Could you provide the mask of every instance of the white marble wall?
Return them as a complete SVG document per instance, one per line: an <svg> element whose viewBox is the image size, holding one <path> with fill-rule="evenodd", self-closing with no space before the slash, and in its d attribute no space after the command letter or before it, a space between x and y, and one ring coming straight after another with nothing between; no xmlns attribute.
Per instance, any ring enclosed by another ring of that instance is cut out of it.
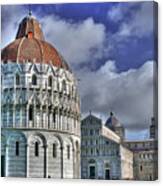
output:
<svg viewBox="0 0 163 186"><path fill-rule="evenodd" d="M76 154L78 153L80 146L80 137L62 133L40 131L22 130L15 130L3 129L2 131L3 139L8 139L2 141L3 153L7 157L5 162L6 166L5 171L5 175L9 177L30 177L63 178L80 178L80 156L77 160ZM35 142L38 142L39 146L39 155L35 157ZM17 140L19 143L19 154L17 157L15 153L16 151L15 146ZM54 142L56 145L56 157L53 157L53 146ZM67 146L71 147L70 148L70 157L68 158L67 150ZM79 144L79 148L76 148L75 145L77 143Z"/></svg>

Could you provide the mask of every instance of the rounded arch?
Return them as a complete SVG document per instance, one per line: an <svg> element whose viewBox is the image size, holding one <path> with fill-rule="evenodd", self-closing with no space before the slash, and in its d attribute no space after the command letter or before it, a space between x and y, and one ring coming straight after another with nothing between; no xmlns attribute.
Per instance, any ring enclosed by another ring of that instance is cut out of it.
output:
<svg viewBox="0 0 163 186"><path fill-rule="evenodd" d="M36 133L33 134L28 137L28 143L29 145L35 143L33 142L39 141L41 145L46 146L47 145L47 141L45 136L41 133L36 132Z"/></svg>
<svg viewBox="0 0 163 186"><path fill-rule="evenodd" d="M95 164L96 162L96 160L92 159L91 159L87 162L90 164Z"/></svg>
<svg viewBox="0 0 163 186"><path fill-rule="evenodd" d="M11 176L18 177L25 177L26 175L26 159L27 161L26 151L27 139L24 133L23 132L15 131L17 132L11 131L8 138L7 142L6 155L6 176L13 177ZM12 167L12 171L8 171L10 167ZM12 166L13 164L14 161L15 166Z"/></svg>
<svg viewBox="0 0 163 186"><path fill-rule="evenodd" d="M63 148L64 142L62 137L58 134L53 134L53 136L57 138L59 141L61 145L61 148Z"/></svg>
<svg viewBox="0 0 163 186"><path fill-rule="evenodd" d="M21 141L25 143L26 144L27 143L27 139L24 133L20 132L12 132L9 136L7 140L7 145L11 144L16 141L20 141L21 143Z"/></svg>
<svg viewBox="0 0 163 186"><path fill-rule="evenodd" d="M62 140L61 136L54 134L49 136L48 135L47 144L49 145L53 143L55 143L61 147L62 147L63 143L63 138Z"/></svg>

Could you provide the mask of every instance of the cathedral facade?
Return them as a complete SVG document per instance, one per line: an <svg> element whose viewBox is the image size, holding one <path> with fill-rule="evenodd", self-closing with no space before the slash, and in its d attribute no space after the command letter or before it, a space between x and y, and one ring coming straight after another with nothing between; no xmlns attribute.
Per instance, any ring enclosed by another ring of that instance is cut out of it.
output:
<svg viewBox="0 0 163 186"><path fill-rule="evenodd" d="M1 55L1 93L2 97L1 106L2 110L1 125L1 172L2 176L11 177L34 177L57 178L80 178L80 101L77 89L77 81L71 70L64 59L56 49L52 45L45 41L39 22L30 14L22 20L19 26L16 39L2 50Z"/></svg>
<svg viewBox="0 0 163 186"><path fill-rule="evenodd" d="M125 130L123 126L115 116L111 111L110 116L104 125L102 120L91 114L82 120L81 125L81 178L86 179L107 179L118 180L122 179L127 180L141 180L145 181L156 180L158 177L158 160L157 137L157 127L153 117L152 119L152 123L150 127L150 138L145 140L129 141L125 139Z"/></svg>

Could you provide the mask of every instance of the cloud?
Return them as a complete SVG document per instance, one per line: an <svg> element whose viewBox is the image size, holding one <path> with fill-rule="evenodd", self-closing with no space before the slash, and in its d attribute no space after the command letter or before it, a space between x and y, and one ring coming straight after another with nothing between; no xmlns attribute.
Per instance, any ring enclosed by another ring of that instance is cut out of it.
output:
<svg viewBox="0 0 163 186"><path fill-rule="evenodd" d="M92 60L97 59L102 57L103 49L104 42L106 37L105 32L105 27L103 24L97 23L94 22L93 18L88 18L80 22L76 23L70 21L66 21L56 16L54 16L50 15L50 16L43 17L41 20L43 27L44 32L48 41L53 43L64 56L65 58L70 64L75 66L89 61Z"/></svg>
<svg viewBox="0 0 163 186"><path fill-rule="evenodd" d="M128 130L134 131L137 130L143 130L150 126L150 119L153 115L153 69L154 61L148 61L138 69L131 69L127 71L119 73L118 72L115 61L108 60L101 68L96 71L91 71L86 68L81 70L78 74L81 76L80 91L82 99L82 111L84 114L90 110L94 112L99 115L103 114L103 119L106 120L111 109L112 110Z"/></svg>
<svg viewBox="0 0 163 186"><path fill-rule="evenodd" d="M120 26L118 32L114 33L106 33L105 25L101 23L96 23L92 17L90 17L82 21L76 22L64 19L55 15L48 15L40 18L38 11L36 11L34 16L41 22L43 30L45 34L45 38L57 48L72 67L80 66L82 64L86 64L80 69L76 67L76 74L81 80L79 89L81 97L82 109L83 116L90 109L98 115L102 115L104 120L108 117L108 113L112 109L120 120L128 130L133 132L138 130L143 131L150 125L150 117L154 114L152 113L153 103L153 61L148 61L138 69L130 69L124 72L120 72L116 65L118 61L110 60L106 61L105 64L99 64L101 65L96 71L92 71L89 66L90 62L94 64L99 60L104 59L105 54L107 53L107 59L109 59L109 51L113 49L116 53L120 47L124 45L124 40L129 37L133 36L142 37L147 34L148 35L152 30L151 15L151 4L142 3L140 7L134 10L134 15L131 11L131 19L125 19L124 15L128 14L129 9L120 6L108 15L116 22L120 22ZM15 37L19 21L28 13L23 6L2 6L2 47L9 42L11 42Z"/></svg>
<svg viewBox="0 0 163 186"><path fill-rule="evenodd" d="M115 22L121 21L119 28L119 31L117 32L117 36L120 36L124 38L126 37L135 36L139 38L146 36L148 36L153 32L154 20L154 2L140 2L138 3L121 3L116 6L112 6L114 7L112 9L108 11L108 15L109 19Z"/></svg>
<svg viewBox="0 0 163 186"><path fill-rule="evenodd" d="M127 15L130 10L131 12L131 9L137 4L135 3L127 3L123 2L125 3L118 3L118 4L114 6L110 9L109 10L107 14L108 18L112 21L114 22L118 22L124 19L126 15Z"/></svg>
<svg viewBox="0 0 163 186"><path fill-rule="evenodd" d="M81 64L86 63L91 60L93 61L102 57L104 52L104 44L106 36L105 30L105 26L100 23L96 23L92 17L90 17L82 21L78 22L74 22L71 20L67 20L63 19L58 16L49 14L40 18L40 9L38 8L35 12L34 16L38 19L42 26L43 31L45 35L45 39L49 42L53 44L64 57L68 62L72 66L77 66ZM3 6L2 9L2 48L8 43L14 40L17 30L20 19L24 18L27 14L27 10L22 6Z"/></svg>
<svg viewBox="0 0 163 186"><path fill-rule="evenodd" d="M18 26L21 20L27 13L25 9L20 5L2 5L1 12L1 28L2 26L1 35L1 46L2 48L6 46L8 44L15 39Z"/></svg>

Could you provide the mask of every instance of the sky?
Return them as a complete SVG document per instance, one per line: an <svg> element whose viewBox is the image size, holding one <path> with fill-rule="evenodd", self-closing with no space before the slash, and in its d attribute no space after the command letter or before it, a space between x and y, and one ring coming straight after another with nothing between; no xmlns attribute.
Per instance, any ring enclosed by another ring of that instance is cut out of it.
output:
<svg viewBox="0 0 163 186"><path fill-rule="evenodd" d="M154 43L157 38L154 27L155 21L153 2L150 2L133 2L127 3L123 2L117 3L90 3L58 4L30 5L32 11L32 15L41 23L45 38L49 42L62 54L78 79L80 79L78 88L81 98L81 105L82 117L85 117L91 109L93 114L99 117L105 122L109 116L111 110L126 129L126 139L144 139L149 137L148 129L151 122L151 118L153 115L153 87L154 67L156 59L156 51L154 47ZM16 34L20 21L28 14L29 6L27 5L3 5L1 8L1 48L2 48L15 39Z"/></svg>

